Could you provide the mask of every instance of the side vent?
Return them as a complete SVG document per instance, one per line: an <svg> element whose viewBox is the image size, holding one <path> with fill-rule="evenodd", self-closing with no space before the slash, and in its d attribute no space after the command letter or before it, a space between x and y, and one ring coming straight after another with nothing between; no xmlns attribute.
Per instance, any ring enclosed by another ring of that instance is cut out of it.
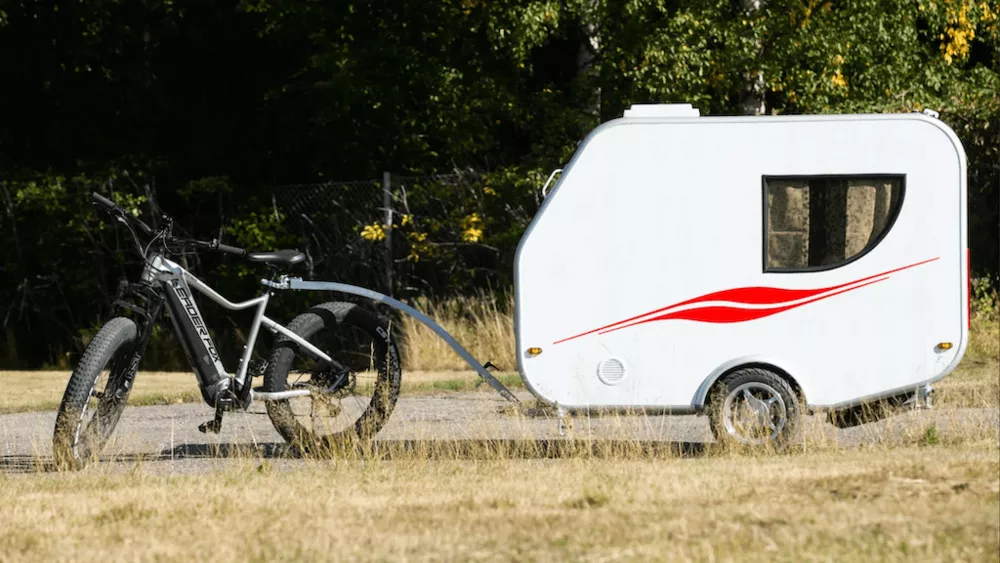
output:
<svg viewBox="0 0 1000 563"><path fill-rule="evenodd" d="M597 371L598 378L607 385L615 385L621 382L624 378L626 374L625 366L623 362L616 358L610 358L602 361L598 364Z"/></svg>

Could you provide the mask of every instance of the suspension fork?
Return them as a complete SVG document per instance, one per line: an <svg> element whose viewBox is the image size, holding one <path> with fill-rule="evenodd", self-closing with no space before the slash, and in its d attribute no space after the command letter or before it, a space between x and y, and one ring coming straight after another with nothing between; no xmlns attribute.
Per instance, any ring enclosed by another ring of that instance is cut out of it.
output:
<svg viewBox="0 0 1000 563"><path fill-rule="evenodd" d="M153 328L158 321L162 313L164 302L164 294L145 282L129 283L123 281L120 285L118 295L112 306L112 317L121 316L128 310L135 314L134 320L137 326L137 335L128 354L128 363L124 370L116 370L117 374L111 374L116 380L111 388L115 390L115 399L120 401L126 399L130 392L137 374L138 368L152 334ZM130 297L137 297L144 302L139 304L126 300Z"/></svg>

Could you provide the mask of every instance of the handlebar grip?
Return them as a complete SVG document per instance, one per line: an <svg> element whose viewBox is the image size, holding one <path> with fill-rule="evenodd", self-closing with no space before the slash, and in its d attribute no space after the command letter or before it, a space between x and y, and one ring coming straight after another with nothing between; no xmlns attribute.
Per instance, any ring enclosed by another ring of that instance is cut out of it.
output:
<svg viewBox="0 0 1000 563"><path fill-rule="evenodd" d="M117 207L112 201L106 198L100 194L96 192L92 192L92 201L97 204L103 207L109 211L113 210Z"/></svg>
<svg viewBox="0 0 1000 563"><path fill-rule="evenodd" d="M146 235L152 235L153 231L146 223L136 217L131 216L118 206L108 199L96 192L92 192L92 201L110 212L117 212L127 221L134 225L138 226Z"/></svg>
<svg viewBox="0 0 1000 563"><path fill-rule="evenodd" d="M216 249L222 252L233 254L240 256L244 256L247 250L227 245L221 243L217 243Z"/></svg>
<svg viewBox="0 0 1000 563"><path fill-rule="evenodd" d="M214 249L214 245L210 242L196 240L184 239L179 239L171 237L171 241L192 246L199 248Z"/></svg>

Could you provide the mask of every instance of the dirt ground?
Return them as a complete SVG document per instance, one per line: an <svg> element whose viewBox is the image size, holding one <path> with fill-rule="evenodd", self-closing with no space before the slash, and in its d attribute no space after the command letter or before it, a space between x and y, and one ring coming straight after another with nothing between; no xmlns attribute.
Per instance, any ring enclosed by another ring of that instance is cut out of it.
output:
<svg viewBox="0 0 1000 563"><path fill-rule="evenodd" d="M568 429L561 436L556 418L550 413L530 408L535 402L525 390L517 393L522 402L519 408L489 390L401 396L388 422L376 439L382 442L409 445L507 440L531 440L544 443L566 440L641 441L695 453L712 441L706 418L689 415L663 416L570 416ZM219 434L202 434L197 425L212 418L214 412L203 404L182 404L158 406L131 406L126 409L102 458L104 468L128 468L141 460L146 470L156 473L186 474L210 472L223 466L228 458L249 456L269 459L272 465L293 467L302 462L275 431L261 403L255 403L248 412L228 413ZM883 444L913 440L933 426L934 439L947 439L949 432L964 433L970 428L989 429L1000 427L1000 410L993 408L947 408L907 412L883 421L849 429L837 429L818 416L808 416L805 423L808 438L847 448L861 447L876 442ZM31 473L48 468L51 461L51 440L55 411L0 415L0 471L7 473Z"/></svg>

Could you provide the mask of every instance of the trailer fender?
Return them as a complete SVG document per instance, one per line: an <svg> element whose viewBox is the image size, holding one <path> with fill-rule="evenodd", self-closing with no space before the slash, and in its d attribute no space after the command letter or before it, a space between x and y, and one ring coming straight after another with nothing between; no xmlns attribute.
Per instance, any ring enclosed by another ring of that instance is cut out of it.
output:
<svg viewBox="0 0 1000 563"><path fill-rule="evenodd" d="M704 380L698 388L693 399L692 404L695 410L702 410L708 398L709 392L718 380L725 375L737 369L745 367L761 367L772 370L780 376L787 380L799 397L804 409L808 409L805 392L801 385L792 374L799 373L790 365L786 362L769 356L755 355L735 358L720 365Z"/></svg>

